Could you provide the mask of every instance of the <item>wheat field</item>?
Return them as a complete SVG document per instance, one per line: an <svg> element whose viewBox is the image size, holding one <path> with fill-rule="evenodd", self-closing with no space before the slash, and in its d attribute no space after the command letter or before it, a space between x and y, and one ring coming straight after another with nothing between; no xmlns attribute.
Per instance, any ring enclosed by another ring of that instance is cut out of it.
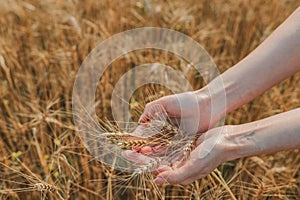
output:
<svg viewBox="0 0 300 200"><path fill-rule="evenodd" d="M128 181L128 175L114 170L98 161L87 151L79 137L73 122L72 109L72 90L77 71L85 58L98 43L117 33L135 28L150 26L169 28L186 34L201 44L212 57L221 73L232 66L248 54L257 46L300 5L299 0L253 0L229 0L225 1L211 0L176 0L172 1L144 0L139 1L129 0L118 1L114 0L68 0L64 1L54 0L1 0L0 11L0 199L152 199L300 199L300 149L291 151L240 159L222 164L212 173L188 186L176 185L155 186L151 181L151 175ZM300 74L297 73L234 112L226 115L226 124L240 124L264 118L279 113L300 107ZM154 54L146 52L131 53L115 61L105 73L98 87L97 100L98 98L97 114L107 127L114 127L105 119L111 119L111 107L110 100L112 91L117 81L127 70L144 63L155 62L179 67L178 57L158 51ZM142 89L136 92L131 107L136 107L135 101L141 102L139 108L133 108L133 118L137 120L145 102L157 97L169 94L169 91L153 86L155 91L165 91L157 94L148 90L146 97ZM203 79L191 74L191 83L195 89L203 87Z"/></svg>

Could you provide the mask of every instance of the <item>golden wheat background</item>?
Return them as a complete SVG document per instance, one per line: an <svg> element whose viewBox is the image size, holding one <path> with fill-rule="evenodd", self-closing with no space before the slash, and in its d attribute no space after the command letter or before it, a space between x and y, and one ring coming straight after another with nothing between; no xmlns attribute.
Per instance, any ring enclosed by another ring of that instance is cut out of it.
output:
<svg viewBox="0 0 300 200"><path fill-rule="evenodd" d="M300 5L299 0L238 0L219 1L215 0L176 0L172 1L144 0L139 1L131 0L118 1L114 0L70 0L66 1L54 0L1 0L0 5L0 199L146 199L176 199L300 199L300 155L299 150L246 158L223 164L215 172L189 186L167 185L159 187L161 196L153 192L153 186L148 181L144 186L138 183L124 184L119 180L125 175L112 171L91 157L76 134L72 120L71 105L72 88L78 68L90 51L100 42L117 33L134 28L147 26L166 27L185 33L204 46L214 60L222 73L249 53L259 44ZM299 107L300 103L300 74L298 73L226 117L226 124L238 124L256 120ZM179 64L177 60L162 53L151 55L146 52L139 56L129 56L119 59L105 74L99 87L99 101L98 112L100 119L110 115L110 95L117 80L127 70L139 64L153 61L175 66ZM198 89L201 85L201 80L195 77L192 85Z"/></svg>

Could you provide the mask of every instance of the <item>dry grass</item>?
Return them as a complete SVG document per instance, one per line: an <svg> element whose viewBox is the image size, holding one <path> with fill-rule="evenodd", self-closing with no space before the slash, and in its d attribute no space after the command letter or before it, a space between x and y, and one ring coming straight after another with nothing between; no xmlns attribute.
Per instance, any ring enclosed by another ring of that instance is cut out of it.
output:
<svg viewBox="0 0 300 200"><path fill-rule="evenodd" d="M300 199L300 155L298 150L242 159L223 164L210 175L188 186L172 185L157 188L149 181L131 180L130 184L126 184L126 175L112 170L93 159L85 149L75 132L71 112L71 94L76 73L82 61L96 44L114 34L133 28L148 26L166 27L180 31L190 36L203 45L212 56L220 71L224 71L244 57L272 32L288 15L300 5L299 0L275 0L257 1L243 0L237 1L231 0L224 2L213 0L193 1L154 1L150 0L98 1L89 0L85 1L31 0L3 0L0 5L0 153L0 199L145 199L232 199L233 195L238 199ZM226 117L227 124L238 124L256 120L295 108L300 106L300 74L298 73L253 101ZM114 85L121 75L133 66L148 62L159 62L167 65L180 67L176 56L160 52L153 53L145 51L135 54L131 53L117 60L105 74L98 88L97 98L101 100L97 109L100 118L110 118L110 96ZM193 87L198 88L203 85L203 81L191 74ZM137 93L131 103L138 101L141 94ZM159 193L152 192L155 188Z"/></svg>

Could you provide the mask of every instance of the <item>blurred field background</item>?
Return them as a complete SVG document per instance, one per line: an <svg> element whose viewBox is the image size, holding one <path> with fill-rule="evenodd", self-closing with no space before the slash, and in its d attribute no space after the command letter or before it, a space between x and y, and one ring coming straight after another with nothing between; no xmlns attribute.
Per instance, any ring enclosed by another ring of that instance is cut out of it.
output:
<svg viewBox="0 0 300 200"><path fill-rule="evenodd" d="M61 1L57 0L1 0L0 7L0 199L145 199L145 193L149 199L300 199L300 155L299 150L246 158L223 164L215 172L189 186L171 185L159 186L162 197L153 192L153 187L149 181L138 190L136 184L128 185L116 181L121 174L112 171L89 155L76 134L72 120L71 105L72 89L76 74L82 61L97 44L114 34L134 28L147 26L164 27L176 30L186 34L201 44L210 54L221 72L229 68L249 53L259 44L300 5L299 0L267 0L263 1L235 0L220 1L216 0L176 0L172 1L144 0L139 1L129 0L118 1L104 0L99 1L89 0L84 1L76 0ZM300 106L300 74L298 73L226 117L226 124L238 124L253 121L296 108ZM105 74L99 87L99 104L98 112L100 119L110 116L110 97L114 84L125 71L137 65L147 62L158 62L169 65L177 65L176 59L171 59L163 54L151 55L144 52L143 57L127 56L117 61ZM56 189L42 192L36 190L36 183L42 183ZM202 86L201 80L196 78L192 83L196 89ZM117 191L123 186L124 193Z"/></svg>

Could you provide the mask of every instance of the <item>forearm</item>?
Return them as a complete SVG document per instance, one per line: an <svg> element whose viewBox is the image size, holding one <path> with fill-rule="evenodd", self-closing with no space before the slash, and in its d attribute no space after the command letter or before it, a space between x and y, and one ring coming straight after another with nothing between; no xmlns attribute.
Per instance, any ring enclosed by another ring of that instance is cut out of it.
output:
<svg viewBox="0 0 300 200"><path fill-rule="evenodd" d="M206 87L202 89L200 93L204 91L209 94L211 98L215 99L215 102L223 101L222 96L225 91L226 97L226 105L222 108L218 108L218 113L222 113L223 115L234 110L258 96L268 89L300 70L300 9L298 9L282 24L260 45L251 53L241 61L225 72L218 78L209 83ZM212 105L212 107L218 107L218 105ZM223 85L220 85L221 81Z"/></svg>
<svg viewBox="0 0 300 200"><path fill-rule="evenodd" d="M228 132L225 137L231 153L230 152L229 160L235 159L237 158L256 155L263 154L274 153L280 151L293 149L300 148L300 108L294 110L273 116L268 118L253 122L241 125L232 126L232 132Z"/></svg>

